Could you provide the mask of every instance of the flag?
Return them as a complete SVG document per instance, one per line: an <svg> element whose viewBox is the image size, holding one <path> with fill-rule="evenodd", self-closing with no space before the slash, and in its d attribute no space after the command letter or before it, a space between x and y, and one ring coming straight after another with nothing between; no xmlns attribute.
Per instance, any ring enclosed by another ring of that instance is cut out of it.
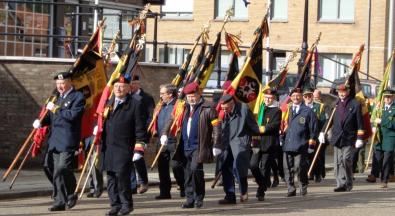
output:
<svg viewBox="0 0 395 216"><path fill-rule="evenodd" d="M225 39L226 45L229 51L230 51L239 57L240 55L241 57L241 52L239 47L238 45L242 42L239 36L234 35L227 32L225 32Z"/></svg>
<svg viewBox="0 0 395 216"><path fill-rule="evenodd" d="M363 94L362 88L358 74L359 74L359 72L361 61L362 56L364 48L364 45L361 45L360 49L355 55L351 64L352 68L351 73L346 82L346 84L348 83L350 87L350 96L355 98L361 105L365 132L364 133L364 139L368 139L372 134L372 127L371 129L369 110L367 105L366 100Z"/></svg>
<svg viewBox="0 0 395 216"><path fill-rule="evenodd" d="M394 55L392 55L388 61L386 67L383 78L382 82L380 84L375 100L375 105L372 112L371 117L371 119L374 123L374 120L380 116L381 116L381 110L383 106L383 91L388 87L389 83L390 75L393 62L393 59ZM379 140L379 131L378 129L374 137L371 138L373 139ZM375 124L375 127L377 127L377 124Z"/></svg>
<svg viewBox="0 0 395 216"><path fill-rule="evenodd" d="M217 57L217 55L221 47L221 32L219 32L218 31L216 40L209 52L206 55L201 64L199 68L196 76L196 80L199 84L200 89L204 89L214 69L215 65L215 61Z"/></svg>
<svg viewBox="0 0 395 216"><path fill-rule="evenodd" d="M42 145L45 140L48 130L48 126L43 126L45 127L38 128L35 133L33 139L33 146L31 156L33 158L37 156L40 152L40 151ZM39 119L41 119L45 117L43 116L46 112L46 106L44 105L41 110L39 115Z"/></svg>
<svg viewBox="0 0 395 216"><path fill-rule="evenodd" d="M202 36L202 32L195 41L195 42L192 48L188 54L184 62L175 78L173 79L171 83L178 88L179 88L187 73L188 68L190 64L192 57L200 39Z"/></svg>
<svg viewBox="0 0 395 216"><path fill-rule="evenodd" d="M252 58L248 57L243 67L239 73L232 82L230 86L225 90L225 93L232 95L239 101L245 103L249 106L250 110L253 110L260 90L261 90L261 83L256 74L252 66L253 66L251 62Z"/></svg>

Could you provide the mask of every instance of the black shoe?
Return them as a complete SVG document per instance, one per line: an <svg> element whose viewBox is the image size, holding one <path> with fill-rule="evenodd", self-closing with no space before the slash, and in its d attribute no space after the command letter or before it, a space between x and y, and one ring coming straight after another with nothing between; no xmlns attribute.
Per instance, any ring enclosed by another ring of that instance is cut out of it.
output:
<svg viewBox="0 0 395 216"><path fill-rule="evenodd" d="M185 197L185 190L183 189L181 190L180 191L180 197Z"/></svg>
<svg viewBox="0 0 395 216"><path fill-rule="evenodd" d="M130 214L131 211L132 213L133 209L134 208L122 208L118 213L118 215L126 215Z"/></svg>
<svg viewBox="0 0 395 216"><path fill-rule="evenodd" d="M117 213L121 210L120 209L119 207L112 207L111 210L106 213L106 216L115 216L119 214Z"/></svg>
<svg viewBox="0 0 395 216"><path fill-rule="evenodd" d="M316 176L315 178L315 182L318 183L320 183L322 180L321 176Z"/></svg>
<svg viewBox="0 0 395 216"><path fill-rule="evenodd" d="M101 197L103 191L96 191L93 195L93 197L97 198Z"/></svg>
<svg viewBox="0 0 395 216"><path fill-rule="evenodd" d="M181 208L185 209L188 208L194 208L194 203L188 203L186 202L182 204Z"/></svg>
<svg viewBox="0 0 395 216"><path fill-rule="evenodd" d="M305 196L307 193L307 187L306 189L302 189L300 190L300 194L301 196Z"/></svg>
<svg viewBox="0 0 395 216"><path fill-rule="evenodd" d="M338 187L334 189L334 192L346 192L347 191L346 187Z"/></svg>
<svg viewBox="0 0 395 216"><path fill-rule="evenodd" d="M93 198L94 197L94 193L91 192L87 194L86 197L89 198Z"/></svg>
<svg viewBox="0 0 395 216"><path fill-rule="evenodd" d="M137 194L137 188L133 188L135 189L132 189L132 194Z"/></svg>
<svg viewBox="0 0 395 216"><path fill-rule="evenodd" d="M67 204L67 208L70 209L74 207L76 205L78 197L75 193L68 201Z"/></svg>
<svg viewBox="0 0 395 216"><path fill-rule="evenodd" d="M203 204L203 202L201 201L195 201L195 206L194 204L195 208L200 209L198 208L202 208Z"/></svg>
<svg viewBox="0 0 395 216"><path fill-rule="evenodd" d="M225 198L220 200L219 199L218 204L222 205L231 204L236 204L236 199L227 199Z"/></svg>
<svg viewBox="0 0 395 216"><path fill-rule="evenodd" d="M50 212L57 211L65 211L65 206L54 206L56 205L52 206L49 208L48 207L48 211L52 211Z"/></svg>
<svg viewBox="0 0 395 216"><path fill-rule="evenodd" d="M291 197L296 196L296 191L291 191L293 192L288 192L286 197Z"/></svg>
<svg viewBox="0 0 395 216"><path fill-rule="evenodd" d="M274 179L271 185L271 188L274 188L278 186L279 184L279 179L278 178L274 178Z"/></svg>
<svg viewBox="0 0 395 216"><path fill-rule="evenodd" d="M163 195L161 194L157 196L156 195L155 199L171 199L171 195L170 194L166 195Z"/></svg>
<svg viewBox="0 0 395 216"><path fill-rule="evenodd" d="M259 201L264 201L265 195L265 194L261 195L257 195L258 202Z"/></svg>

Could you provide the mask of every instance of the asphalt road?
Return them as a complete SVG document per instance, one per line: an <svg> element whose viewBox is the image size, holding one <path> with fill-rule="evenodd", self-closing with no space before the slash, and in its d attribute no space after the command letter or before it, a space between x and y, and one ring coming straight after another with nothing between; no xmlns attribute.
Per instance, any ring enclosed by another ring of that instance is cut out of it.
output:
<svg viewBox="0 0 395 216"><path fill-rule="evenodd" d="M213 190L209 187L211 182L207 182L206 189L206 197L204 201L204 207L201 209L191 209L185 210L180 208L183 201L178 195L178 191L173 187L172 192L173 200L155 200L154 198L158 193L158 187L150 187L147 193L140 195L134 195L134 211L130 214L135 215L290 215L294 216L299 215L322 215L351 216L395 215L395 183L389 183L389 189L380 189L378 184L366 183L365 181L366 175L356 175L356 181L352 192L336 193L332 192L335 182L332 172L327 175L327 179L320 183L310 183L307 196L303 197L298 196L290 198L285 198L286 188L284 182L280 183L279 187L267 191L266 199L262 202L257 201L255 197L256 184L250 178L249 183L249 200L245 203L238 203L234 205L221 206L216 203L225 196L222 187L218 187ZM0 215L96 215L94 216L104 215L109 209L109 202L106 192L102 197L97 199L83 198L73 209L57 213L48 212L48 207L51 206L51 199L47 196L28 198L10 199L0 200Z"/></svg>

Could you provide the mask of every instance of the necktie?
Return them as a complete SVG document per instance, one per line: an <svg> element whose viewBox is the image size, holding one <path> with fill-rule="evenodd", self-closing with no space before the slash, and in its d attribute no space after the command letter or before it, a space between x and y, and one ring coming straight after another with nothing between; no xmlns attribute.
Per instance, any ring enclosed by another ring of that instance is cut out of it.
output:
<svg viewBox="0 0 395 216"><path fill-rule="evenodd" d="M295 106L293 106L292 110L294 116L297 112L297 107Z"/></svg>
<svg viewBox="0 0 395 216"><path fill-rule="evenodd" d="M120 100L115 100L114 105L114 109L113 110L115 111L117 107L120 103Z"/></svg>
<svg viewBox="0 0 395 216"><path fill-rule="evenodd" d="M385 110L386 112L389 108L389 106L385 106Z"/></svg>

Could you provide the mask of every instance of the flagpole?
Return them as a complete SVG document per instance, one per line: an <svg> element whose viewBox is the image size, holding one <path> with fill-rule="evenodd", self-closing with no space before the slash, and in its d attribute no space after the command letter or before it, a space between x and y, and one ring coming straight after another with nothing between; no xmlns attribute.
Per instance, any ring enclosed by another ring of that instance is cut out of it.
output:
<svg viewBox="0 0 395 216"><path fill-rule="evenodd" d="M93 32L95 32L98 24L98 10L99 0L95 0L95 6L94 13Z"/></svg>
<svg viewBox="0 0 395 216"><path fill-rule="evenodd" d="M269 52L270 44L270 38L269 34L266 38L266 66L265 73L266 71L265 80L265 84L268 84L270 79L273 78L271 77L272 73L270 69L270 50ZM271 9L270 11L271 0L268 0L268 6L267 23L270 30L270 17Z"/></svg>

